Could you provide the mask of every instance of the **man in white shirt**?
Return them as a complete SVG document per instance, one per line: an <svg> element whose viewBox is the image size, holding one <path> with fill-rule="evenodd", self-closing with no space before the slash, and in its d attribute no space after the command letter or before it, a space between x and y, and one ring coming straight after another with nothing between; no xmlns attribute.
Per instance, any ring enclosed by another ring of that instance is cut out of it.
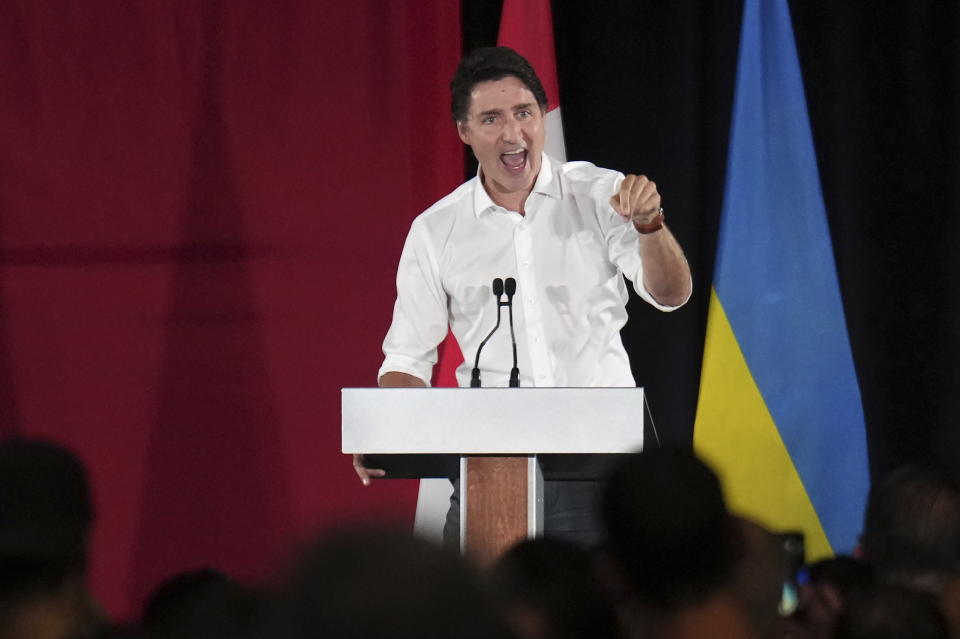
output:
<svg viewBox="0 0 960 639"><path fill-rule="evenodd" d="M691 274L682 250L666 226L656 185L644 176L624 175L583 162L559 163L543 155L546 94L530 63L508 47L477 49L462 61L451 83L453 116L461 140L470 146L479 163L479 174L416 218L404 246L397 275L398 294L392 324L384 342L385 361L378 374L381 387L428 386L439 345L451 328L467 360L456 372L461 386L468 386L473 353L494 323L497 310L491 290L492 279L512 277L518 281L514 312L521 386L636 386L618 333L627 320L625 274L641 297L661 310L670 311L684 304L691 294ZM484 347L481 374L484 386L506 386L513 359L508 335L498 335ZM360 456L353 463L364 485L384 472L365 467ZM550 498L547 494L546 533L551 533Z"/></svg>

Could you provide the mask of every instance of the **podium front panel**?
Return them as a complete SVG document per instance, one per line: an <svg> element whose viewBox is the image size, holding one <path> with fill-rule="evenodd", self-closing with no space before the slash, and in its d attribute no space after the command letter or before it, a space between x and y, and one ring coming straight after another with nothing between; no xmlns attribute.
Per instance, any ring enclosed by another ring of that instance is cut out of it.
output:
<svg viewBox="0 0 960 639"><path fill-rule="evenodd" d="M479 388L344 388L342 392L342 452L347 453L376 454L484 454L488 455L626 453L641 450L643 443L643 390L639 388Z"/></svg>

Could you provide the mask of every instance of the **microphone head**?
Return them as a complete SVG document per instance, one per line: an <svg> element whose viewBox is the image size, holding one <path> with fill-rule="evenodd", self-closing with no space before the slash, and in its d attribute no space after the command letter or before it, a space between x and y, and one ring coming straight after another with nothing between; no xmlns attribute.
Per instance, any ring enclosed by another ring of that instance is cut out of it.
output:
<svg viewBox="0 0 960 639"><path fill-rule="evenodd" d="M499 299L504 291L504 281L500 278L494 278L492 285L493 294Z"/></svg>
<svg viewBox="0 0 960 639"><path fill-rule="evenodd" d="M507 278L505 282L505 291L508 297L512 297L516 292L517 285L516 284L516 280L513 278Z"/></svg>

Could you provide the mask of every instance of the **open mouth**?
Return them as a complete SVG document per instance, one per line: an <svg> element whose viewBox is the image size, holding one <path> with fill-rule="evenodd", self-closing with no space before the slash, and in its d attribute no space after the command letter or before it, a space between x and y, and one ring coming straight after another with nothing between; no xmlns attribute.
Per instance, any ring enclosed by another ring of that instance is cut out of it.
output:
<svg viewBox="0 0 960 639"><path fill-rule="evenodd" d="M527 159L527 151L524 149L519 149L501 154L500 159L509 171L514 172L520 172L525 168Z"/></svg>

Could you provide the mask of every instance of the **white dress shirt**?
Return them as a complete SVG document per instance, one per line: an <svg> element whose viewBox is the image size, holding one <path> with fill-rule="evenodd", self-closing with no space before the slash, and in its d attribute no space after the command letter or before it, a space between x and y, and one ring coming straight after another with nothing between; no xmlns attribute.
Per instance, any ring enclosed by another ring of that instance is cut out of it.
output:
<svg viewBox="0 0 960 639"><path fill-rule="evenodd" d="M544 155L536 183L525 204L525 217L493 203L478 177L469 180L414 219L403 249L397 275L397 296L392 323L382 346L386 357L377 377L389 371L405 372L430 383L432 368L437 360L437 348L451 327L466 361L456 369L459 386L469 386L477 346L496 324L497 308L491 285L494 278L515 278L514 317L521 387L627 387L636 386L619 332L627 320L625 305L628 299L624 275L632 281L639 296L664 312L677 308L658 304L644 287L638 232L608 204L625 176L583 161L560 164ZM483 387L507 387L513 358L505 307L500 328L482 350L480 365Z"/></svg>

